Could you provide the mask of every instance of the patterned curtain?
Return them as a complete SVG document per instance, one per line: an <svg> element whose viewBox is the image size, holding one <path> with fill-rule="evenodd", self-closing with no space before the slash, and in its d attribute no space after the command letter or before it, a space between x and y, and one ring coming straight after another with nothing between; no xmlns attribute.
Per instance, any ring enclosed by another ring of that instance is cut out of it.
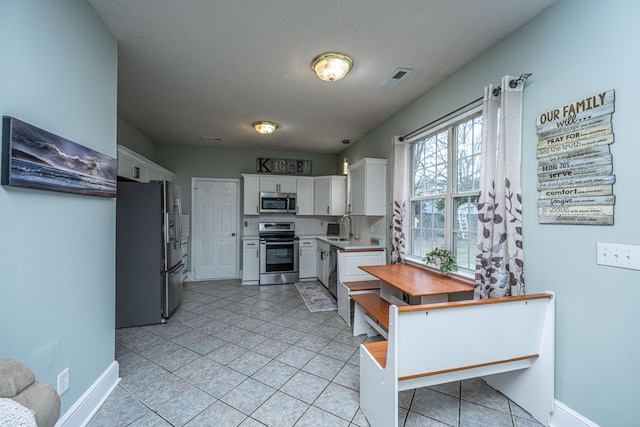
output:
<svg viewBox="0 0 640 427"><path fill-rule="evenodd" d="M480 194L478 202L478 240L474 298L479 299L524 294L523 252L522 233L522 198L520 181L521 163L522 93L524 83L516 78L503 76L500 88L484 87L483 117ZM515 88L509 87L512 82L517 83Z"/></svg>
<svg viewBox="0 0 640 427"><path fill-rule="evenodd" d="M392 144L392 225L391 248L391 264L403 263L405 255L405 232L410 230L407 226L407 211L409 203L408 194L408 178L411 171L409 165L409 155L410 151L409 146L405 141L400 141L399 137L394 137Z"/></svg>

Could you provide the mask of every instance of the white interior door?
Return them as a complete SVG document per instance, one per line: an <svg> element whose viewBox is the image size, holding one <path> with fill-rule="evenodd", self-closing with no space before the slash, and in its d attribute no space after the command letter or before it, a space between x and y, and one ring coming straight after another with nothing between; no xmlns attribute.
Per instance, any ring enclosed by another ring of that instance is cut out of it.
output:
<svg viewBox="0 0 640 427"><path fill-rule="evenodd" d="M239 180L192 178L193 192L192 208L193 234L193 252L194 280L206 280L238 277L238 255L239 251L238 222L238 196Z"/></svg>

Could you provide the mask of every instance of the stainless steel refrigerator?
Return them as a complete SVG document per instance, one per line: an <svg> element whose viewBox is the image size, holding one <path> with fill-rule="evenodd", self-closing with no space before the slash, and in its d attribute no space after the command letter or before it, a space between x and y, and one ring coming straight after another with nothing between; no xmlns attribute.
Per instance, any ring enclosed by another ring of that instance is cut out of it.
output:
<svg viewBox="0 0 640 427"><path fill-rule="evenodd" d="M181 302L183 293L183 264L181 250L182 231L181 226L181 188L169 181L153 181L148 183L132 182L118 182L116 206L116 328L162 323L171 315Z"/></svg>

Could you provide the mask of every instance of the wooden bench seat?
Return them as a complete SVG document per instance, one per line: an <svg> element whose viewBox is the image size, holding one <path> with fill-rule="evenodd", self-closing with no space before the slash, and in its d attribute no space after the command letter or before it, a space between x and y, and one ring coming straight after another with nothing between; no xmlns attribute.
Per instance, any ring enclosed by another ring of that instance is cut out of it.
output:
<svg viewBox="0 0 640 427"><path fill-rule="evenodd" d="M362 281L350 281L342 283L348 288L350 292L367 291L375 290L379 290L381 286L380 280L366 280Z"/></svg>
<svg viewBox="0 0 640 427"><path fill-rule="evenodd" d="M338 314L344 319L347 326L351 326L352 322L353 304L354 304L352 296L362 294L372 294L379 295L381 285L380 280L377 279L373 280L367 280L355 281L339 282L337 286L337 294Z"/></svg>
<svg viewBox="0 0 640 427"><path fill-rule="evenodd" d="M385 340L381 341L366 343L362 344L367 350L371 355L383 369L386 367L388 344L389 343Z"/></svg>
<svg viewBox="0 0 640 427"><path fill-rule="evenodd" d="M388 329L389 321L389 311L390 303L376 294L370 293L368 294L359 294L351 296L352 300L366 311L371 316L386 329Z"/></svg>
<svg viewBox="0 0 640 427"><path fill-rule="evenodd" d="M363 280L342 282L338 284L338 293L337 291L338 309L339 315L343 318L348 326L351 326L351 320L353 311L352 307L354 303L352 296L360 294L372 294L379 295L381 286L381 282L378 278L373 280Z"/></svg>
<svg viewBox="0 0 640 427"><path fill-rule="evenodd" d="M544 425L549 425L551 413L554 407L554 344L555 310L553 293L545 293L512 297L402 306L388 305L387 340L362 344L360 348L360 408L372 427L398 426L398 392L428 386L482 376L490 386L499 391L524 409ZM383 305L373 294L356 296L356 310L366 307L371 318L378 317L377 324L381 325L384 319L379 312Z"/></svg>

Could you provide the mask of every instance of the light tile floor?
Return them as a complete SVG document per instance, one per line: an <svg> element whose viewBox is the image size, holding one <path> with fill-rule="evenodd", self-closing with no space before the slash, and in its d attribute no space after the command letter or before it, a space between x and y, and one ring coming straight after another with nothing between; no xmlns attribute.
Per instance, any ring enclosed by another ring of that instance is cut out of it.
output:
<svg viewBox="0 0 640 427"><path fill-rule="evenodd" d="M280 427L297 426L369 426L359 407L359 386L358 347L366 337L354 337L336 312L310 313L294 285L256 286L241 286L239 280L186 283L184 301L166 324L116 330L116 359L119 363L121 382L89 423L88 427L115 426L207 426L275 426ZM523 410L478 378L400 393L400 426L527 427L540 425Z"/></svg>

